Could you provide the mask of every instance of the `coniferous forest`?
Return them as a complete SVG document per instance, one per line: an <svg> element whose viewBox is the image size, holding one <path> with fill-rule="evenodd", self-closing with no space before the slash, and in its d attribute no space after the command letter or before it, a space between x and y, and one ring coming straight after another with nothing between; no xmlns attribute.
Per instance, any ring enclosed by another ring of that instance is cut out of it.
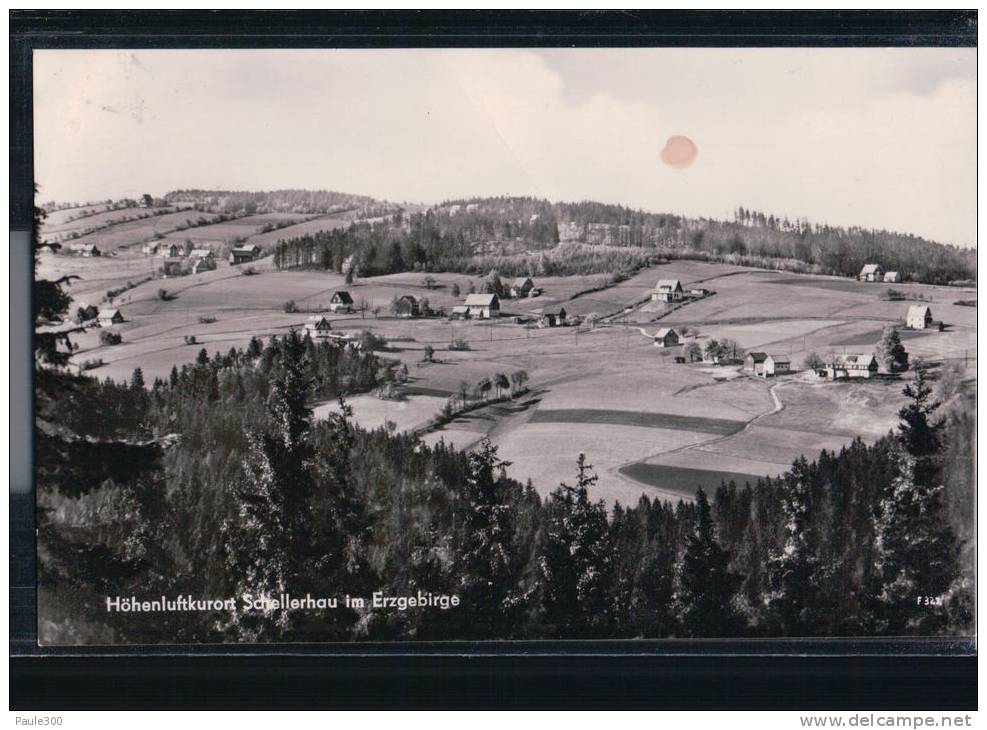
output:
<svg viewBox="0 0 987 730"><path fill-rule="evenodd" d="M271 250L278 268L320 268L342 272L345 264L365 276L411 271L455 271L484 275L495 269L502 275L555 276L629 271L666 259L687 258L798 272L855 277L866 263L880 263L885 269L898 271L904 280L933 284L969 283L976 279L976 252L906 234L795 221L738 207L731 222L644 212L595 202L555 203L540 199L503 197L450 201L420 212L405 211L342 228L283 239ZM583 246L562 252L554 248L562 241Z"/></svg>
<svg viewBox="0 0 987 730"><path fill-rule="evenodd" d="M65 344L72 332L44 327L66 318L69 301L58 281L35 281L37 422L36 433L40 638L43 644L583 638L914 636L958 635L971 630L975 574L968 549L973 533L973 419L962 411L943 414L924 369L907 384L898 429L870 446L862 442L798 459L781 479L728 485L675 504L648 499L608 509L593 496L601 485L588 453L572 465L572 478L541 499L533 484L515 481L489 441L468 453L383 429L364 431L350 420L345 396L370 390L391 378L388 367L370 351L309 340L296 333L221 353L200 352L195 361L149 383L138 369L126 385L68 373ZM262 609L159 612L107 612L107 597L185 596L213 599L284 595L339 597L338 608L323 611ZM371 607L346 604L344 596L369 598L376 593L392 597L426 595L455 597L455 605ZM312 402L336 398L340 406L323 419L313 419Z"/></svg>

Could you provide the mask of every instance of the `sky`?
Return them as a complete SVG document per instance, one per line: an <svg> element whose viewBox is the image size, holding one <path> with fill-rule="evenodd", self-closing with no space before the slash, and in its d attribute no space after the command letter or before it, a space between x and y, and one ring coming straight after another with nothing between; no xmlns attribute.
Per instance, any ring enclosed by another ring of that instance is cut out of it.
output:
<svg viewBox="0 0 987 730"><path fill-rule="evenodd" d="M331 189L399 202L433 203L472 196L531 195L554 200L593 200L682 215L730 219L738 206L813 222L891 229L964 246L976 246L976 49L550 49L436 50L371 50L41 50L34 55L35 175L43 200L91 201L187 188L262 190L285 188Z"/></svg>

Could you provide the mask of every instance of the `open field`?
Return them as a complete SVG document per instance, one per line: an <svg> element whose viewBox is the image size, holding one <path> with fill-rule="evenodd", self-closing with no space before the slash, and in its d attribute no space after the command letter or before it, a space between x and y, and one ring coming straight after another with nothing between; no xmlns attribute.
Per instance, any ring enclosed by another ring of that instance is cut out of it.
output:
<svg viewBox="0 0 987 730"><path fill-rule="evenodd" d="M198 228L187 228L201 220L210 221L216 218L216 214L190 209L162 215L119 223L107 228L73 239L72 244L94 244L105 254L120 249L139 246L139 245L182 229L181 233L189 233Z"/></svg>
<svg viewBox="0 0 987 730"><path fill-rule="evenodd" d="M197 245L229 246L242 239L246 239L258 233L267 225L277 225L292 224L306 220L309 216L301 214L273 213L246 216L227 221L223 221L184 230L173 231L167 234L165 238L179 241L190 240Z"/></svg>
<svg viewBox="0 0 987 730"><path fill-rule="evenodd" d="M344 288L369 306L364 314L329 315L333 328L345 331L368 329L389 340L382 356L408 365L410 382L406 399L388 402L367 394L351 398L356 421L370 428L392 423L397 430L417 429L430 421L451 395L485 377L522 370L528 372L530 392L517 400L477 409L422 437L428 444L443 440L467 449L486 436L498 447L511 475L547 495L561 481L573 481L578 453L585 453L601 478L592 495L608 502L634 503L641 493L669 499L689 498L696 484L714 489L722 479L738 481L783 473L800 454L815 458L821 449L836 450L856 438L877 439L894 426L902 398L900 381L877 380L829 383L808 372L769 380L752 377L737 367L673 363L678 349L655 349L650 335L661 326L688 326L698 331L698 342L729 336L742 346L790 356L797 368L807 352L872 352L883 326L901 320L911 301L884 301L885 286L687 261L655 266L603 291L582 293L601 282L602 276L535 279L543 296L503 302L503 312L538 312L563 306L571 313L623 314L594 328L525 328L506 316L492 322L393 318L388 309L393 297L406 293L427 297L433 307L452 307L481 277L433 272L434 286L427 288L421 271L358 279L348 287L340 274L322 271L274 271L269 257L254 263L255 276L229 265L191 277L148 281L127 291L116 300L127 322L116 328L124 338L120 346L101 346L97 330L76 337L75 363L98 358L106 363L91 374L123 380L138 366L150 380L193 358L202 346L211 351L244 346L253 335L265 337L301 327L310 311L326 310L332 291ZM924 296L947 330L902 335L911 355L967 363L970 378L976 366L976 308L952 306L954 301L976 299L975 289L894 285L911 296ZM120 255L95 259L46 256L41 275L78 274L68 291L78 300L97 304L107 290L149 275L147 259ZM670 310L645 302L655 281L678 277L686 288L699 284L716 294ZM191 230L224 237L239 235L264 224L259 216ZM421 362L426 344L435 348L435 363ZM468 342L468 351L449 350L449 343L460 338ZM327 225L324 216L292 227ZM156 293L165 287L174 298L164 302ZM288 299L303 311L284 313ZM336 406L318 403L317 415ZM196 345L185 344L186 335L196 336Z"/></svg>

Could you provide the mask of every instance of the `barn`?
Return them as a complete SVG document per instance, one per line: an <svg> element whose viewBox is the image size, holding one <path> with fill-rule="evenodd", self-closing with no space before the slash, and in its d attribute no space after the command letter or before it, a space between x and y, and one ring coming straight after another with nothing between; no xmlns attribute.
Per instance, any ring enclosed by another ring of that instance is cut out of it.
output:
<svg viewBox="0 0 987 730"><path fill-rule="evenodd" d="M654 346L660 348L665 348L678 346L680 342L680 338L677 332L671 328L661 328L654 336Z"/></svg>
<svg viewBox="0 0 987 730"><path fill-rule="evenodd" d="M229 258L230 265L236 265L254 260L260 255L261 251L260 247L256 245L240 245L232 248Z"/></svg>
<svg viewBox="0 0 987 730"><path fill-rule="evenodd" d="M883 281L887 283L900 283L902 279L900 272L896 271L888 271L884 274Z"/></svg>

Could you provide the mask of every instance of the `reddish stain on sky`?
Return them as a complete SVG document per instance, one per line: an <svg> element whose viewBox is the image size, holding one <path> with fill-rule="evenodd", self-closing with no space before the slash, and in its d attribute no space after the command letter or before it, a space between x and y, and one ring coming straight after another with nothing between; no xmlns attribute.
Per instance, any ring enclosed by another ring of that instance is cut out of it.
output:
<svg viewBox="0 0 987 730"><path fill-rule="evenodd" d="M690 167L698 155L698 149L696 145L690 138L680 135L670 136L660 154L662 162L671 167L681 169Z"/></svg>

